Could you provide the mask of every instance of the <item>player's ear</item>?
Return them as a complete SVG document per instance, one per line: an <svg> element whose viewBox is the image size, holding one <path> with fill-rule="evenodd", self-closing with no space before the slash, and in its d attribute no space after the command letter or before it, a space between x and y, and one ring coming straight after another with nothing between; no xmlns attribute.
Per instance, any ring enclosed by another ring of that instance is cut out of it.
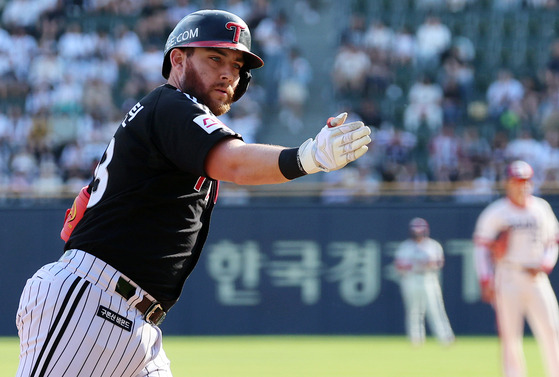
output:
<svg viewBox="0 0 559 377"><path fill-rule="evenodd" d="M186 56L185 52L182 49L176 48L170 52L169 58L172 66L173 67L177 69L182 70Z"/></svg>

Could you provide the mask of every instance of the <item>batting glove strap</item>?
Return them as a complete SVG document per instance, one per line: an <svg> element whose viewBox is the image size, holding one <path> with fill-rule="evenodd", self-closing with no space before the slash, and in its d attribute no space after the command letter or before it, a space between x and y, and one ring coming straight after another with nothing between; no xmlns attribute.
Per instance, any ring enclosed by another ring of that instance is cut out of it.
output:
<svg viewBox="0 0 559 377"><path fill-rule="evenodd" d="M307 174L311 174L316 173L322 170L327 171L323 169L315 159L316 151L316 141L309 137L298 149L297 157L301 167Z"/></svg>

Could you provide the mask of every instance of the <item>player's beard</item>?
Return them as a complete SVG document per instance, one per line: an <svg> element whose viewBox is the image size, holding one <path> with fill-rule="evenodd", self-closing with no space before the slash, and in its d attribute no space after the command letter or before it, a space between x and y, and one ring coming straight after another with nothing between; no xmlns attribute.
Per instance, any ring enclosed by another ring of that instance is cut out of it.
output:
<svg viewBox="0 0 559 377"><path fill-rule="evenodd" d="M205 105L217 116L223 115L229 111L231 107L233 95L234 94L226 85L213 84L210 88L206 88L201 78L196 69L191 63L189 59L186 59L187 65L184 76L181 83L181 90L185 93L187 93L197 98L197 100ZM211 98L210 91L217 87L226 91L228 96L227 101L223 102L217 101Z"/></svg>

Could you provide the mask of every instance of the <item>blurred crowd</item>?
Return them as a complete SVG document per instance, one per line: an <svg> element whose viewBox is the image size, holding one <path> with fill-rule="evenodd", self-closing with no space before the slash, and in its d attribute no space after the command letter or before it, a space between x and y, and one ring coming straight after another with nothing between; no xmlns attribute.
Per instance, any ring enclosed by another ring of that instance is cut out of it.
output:
<svg viewBox="0 0 559 377"><path fill-rule="evenodd" d="M65 191L73 193L88 182L97 163L123 116L139 99L164 81L161 72L164 44L169 33L182 17L199 9L217 8L228 10L242 17L252 28L254 49L260 49L270 74L308 80L308 62L298 60L298 51L276 27L283 17L268 0L193 1L189 0L13 0L0 3L0 191L14 195L57 195ZM279 88L272 87L278 78L270 75L270 84L263 83L262 93L257 80L253 80L252 88L227 116L226 123L243 135L247 142L255 141L261 122L261 106L274 100Z"/></svg>
<svg viewBox="0 0 559 377"><path fill-rule="evenodd" d="M366 157L352 167L326 177L329 187L322 193L325 202L346 202L359 197L372 198L380 187L412 188L417 192L425 191L431 183L448 183L457 199L467 201L492 199L504 175L506 165L513 159L523 159L535 168L536 191L544 185L548 187L559 184L559 40L550 42L547 60L544 65L518 73L505 63L494 71L487 83L480 83L478 75L483 68L476 59L476 42L462 35L455 35L435 10L462 11L476 5L476 1L416 0L415 5L425 11L420 22L412 29L406 23L395 29L383 19L365 11L353 12L346 28L340 33L338 51L331 71L336 101L343 103L348 110L376 130L375 144ZM553 12L559 11L556 1L496 1L485 1L491 11L522 11L537 9Z"/></svg>
<svg viewBox="0 0 559 377"><path fill-rule="evenodd" d="M162 82L161 65L166 37L181 17L197 9L216 8L228 10L241 16L251 27L254 51L262 56L266 64L260 72L255 72L251 88L226 116L225 122L249 142L258 141L263 122L272 114L296 136L304 128L303 113L311 98L310 84L317 76L311 65L312 51L302 48L293 27L294 22L317 23L327 0L298 0L294 9L285 10L280 2L265 0L0 0L0 192L18 195L58 195L62 192L76 193L90 179L92 171L124 114L144 95ZM339 24L337 51L329 63L330 82L321 80L321 85L331 87L332 102L375 129L375 143L366 157L335 174L325 175L324 201L346 201L357 194L373 194L381 184L388 182L422 188L433 182L469 182L471 190L490 190L501 178L505 164L511 159L522 158L534 166L539 183L559 182L559 41L550 45L548 62L530 75L520 75L503 65L484 89L478 86L475 42L461 35L454 35L437 13L465 11L481 0L406 0L425 12L425 19L416 28L405 25L393 28L385 19L367 16L367 12L348 12L347 19ZM531 8L557 9L556 0L484 0L500 11ZM353 5L371 6L378 3L354 0ZM467 197L470 191L457 194Z"/></svg>

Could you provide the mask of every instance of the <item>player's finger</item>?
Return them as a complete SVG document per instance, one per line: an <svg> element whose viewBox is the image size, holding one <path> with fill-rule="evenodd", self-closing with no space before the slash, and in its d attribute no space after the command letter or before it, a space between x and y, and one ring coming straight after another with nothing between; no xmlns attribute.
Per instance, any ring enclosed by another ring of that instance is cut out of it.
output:
<svg viewBox="0 0 559 377"><path fill-rule="evenodd" d="M369 136L365 136L352 142L341 146L343 153L348 153L357 150L362 147L370 143L371 141L370 137Z"/></svg>
<svg viewBox="0 0 559 377"><path fill-rule="evenodd" d="M363 126L355 130L342 135L341 141L341 145L343 145L370 135L371 134L371 130L369 127Z"/></svg>
<svg viewBox="0 0 559 377"><path fill-rule="evenodd" d="M329 118L327 124L329 128L337 127L338 126L344 123L346 119L348 114L345 112L342 113L333 118Z"/></svg>
<svg viewBox="0 0 559 377"><path fill-rule="evenodd" d="M340 134L344 134L351 133L351 132L365 127L364 123L360 121L358 121L354 122L346 123L331 130Z"/></svg>
<svg viewBox="0 0 559 377"><path fill-rule="evenodd" d="M368 147L367 146L363 146L358 149L350 152L345 155L348 162L350 162L354 161L362 156L368 151Z"/></svg>

